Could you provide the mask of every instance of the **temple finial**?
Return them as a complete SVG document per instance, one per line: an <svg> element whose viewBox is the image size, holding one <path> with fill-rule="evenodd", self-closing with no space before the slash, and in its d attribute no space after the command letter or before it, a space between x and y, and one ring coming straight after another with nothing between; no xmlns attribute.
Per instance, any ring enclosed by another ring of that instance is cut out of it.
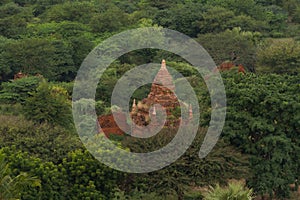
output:
<svg viewBox="0 0 300 200"><path fill-rule="evenodd" d="M166 68L166 62L163 58L161 65L162 68Z"/></svg>
<svg viewBox="0 0 300 200"><path fill-rule="evenodd" d="M190 103L189 108L189 119L192 119L193 117L192 105Z"/></svg>
<svg viewBox="0 0 300 200"><path fill-rule="evenodd" d="M152 115L156 115L156 110L155 105L153 108Z"/></svg>
<svg viewBox="0 0 300 200"><path fill-rule="evenodd" d="M132 111L136 111L136 106L137 108L136 101L134 98L132 106Z"/></svg>

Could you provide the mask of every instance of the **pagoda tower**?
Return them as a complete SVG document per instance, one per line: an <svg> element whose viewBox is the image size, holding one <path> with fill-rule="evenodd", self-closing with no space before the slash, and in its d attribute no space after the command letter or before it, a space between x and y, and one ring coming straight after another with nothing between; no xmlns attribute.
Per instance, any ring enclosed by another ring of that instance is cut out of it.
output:
<svg viewBox="0 0 300 200"><path fill-rule="evenodd" d="M170 74L167 69L165 60L162 60L161 67L154 79L153 84L152 82L151 90L147 97L141 101L136 105L135 104L136 102L134 101L131 113L131 117L134 123L140 126L145 126L150 123L150 115L155 116L157 111L153 108L154 109L153 113L149 113L150 108L155 104L159 104L165 109L168 116L172 115L172 111L176 108L180 106L179 102L174 92L175 91L175 87L172 76ZM166 125L170 122L167 121L165 125Z"/></svg>
<svg viewBox="0 0 300 200"><path fill-rule="evenodd" d="M117 118L122 121L121 128L117 125L112 114L108 115L100 116L98 120L102 130L108 138L110 134L116 134L120 135L124 133L123 130L129 133L131 129L131 134L136 135L141 134L145 132L145 127L151 134L151 129L154 127L146 126L150 124L159 127L160 123L160 115L158 110L155 104L159 104L166 110L167 118L163 126L169 128L178 128L181 122L183 122L183 125L192 119L193 116L192 105L187 106L189 114L188 119L182 120L181 117L176 118L173 111L178 107L180 107L180 104L175 94L175 86L173 82L173 79L168 70L166 66L166 61L162 60L161 66L152 83L150 92L147 97L139 101L133 100L132 108L130 114L130 116L133 122L131 125L126 122L127 121L125 113L118 113ZM181 101L182 106L186 106L182 103Z"/></svg>

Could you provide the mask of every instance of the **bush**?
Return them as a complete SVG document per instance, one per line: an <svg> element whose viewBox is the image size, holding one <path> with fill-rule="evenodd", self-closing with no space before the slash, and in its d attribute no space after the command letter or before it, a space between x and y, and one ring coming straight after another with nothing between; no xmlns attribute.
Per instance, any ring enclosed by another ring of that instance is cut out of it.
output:
<svg viewBox="0 0 300 200"><path fill-rule="evenodd" d="M215 188L211 187L210 191L206 194L205 195L204 199L207 200L249 200L253 199L253 193L251 189L246 188L240 183L230 183L228 187L223 188L218 185Z"/></svg>

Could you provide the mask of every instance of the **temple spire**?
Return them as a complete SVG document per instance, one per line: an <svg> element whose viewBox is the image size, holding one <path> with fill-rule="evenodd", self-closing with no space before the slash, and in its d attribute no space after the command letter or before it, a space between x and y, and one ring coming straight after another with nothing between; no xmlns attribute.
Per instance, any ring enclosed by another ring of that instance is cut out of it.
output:
<svg viewBox="0 0 300 200"><path fill-rule="evenodd" d="M134 98L132 106L132 111L135 112L137 107L136 104L136 100Z"/></svg>
<svg viewBox="0 0 300 200"><path fill-rule="evenodd" d="M156 109L154 105L153 108L152 115L156 115Z"/></svg>
<svg viewBox="0 0 300 200"><path fill-rule="evenodd" d="M166 61L163 59L161 63L161 67L156 76L153 82L155 84L161 85L165 87L166 87L172 91L174 91L175 87L173 83L173 79L171 75L170 75L166 66Z"/></svg>
<svg viewBox="0 0 300 200"><path fill-rule="evenodd" d="M161 68L166 68L166 62L163 58L161 65Z"/></svg>

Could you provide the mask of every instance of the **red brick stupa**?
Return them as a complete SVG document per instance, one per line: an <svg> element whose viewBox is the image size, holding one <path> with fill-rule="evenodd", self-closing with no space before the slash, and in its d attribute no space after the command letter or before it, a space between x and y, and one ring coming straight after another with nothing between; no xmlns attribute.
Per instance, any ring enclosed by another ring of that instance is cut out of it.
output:
<svg viewBox="0 0 300 200"><path fill-rule="evenodd" d="M154 105L159 104L165 109L166 113L166 120L163 127L174 128L178 127L181 121L181 117L174 117L174 110L181 106L174 92L175 91L175 87L172 76L170 74L167 69L165 60L162 60L161 67L153 81L150 92L147 97L137 103L134 98L132 108L130 115L132 121L132 125L125 124L126 120L126 116L123 112L118 114L118 118L123 121L122 126L122 130L131 130L131 133L138 134L150 124L151 120L154 120L154 122L159 122L159 118L157 115L157 111ZM99 116L98 120L103 132L108 136L111 134L121 134L124 132L117 126L111 114L105 116ZM193 115L192 110L190 105L189 109L189 113L190 117ZM150 111L151 106L152 110Z"/></svg>
<svg viewBox="0 0 300 200"><path fill-rule="evenodd" d="M134 100L131 113L130 114L132 119L135 124L141 126L145 126L149 124L150 120L150 115L156 116L156 111L154 106L152 113L149 113L151 107L155 104L159 104L165 109L167 114L167 118L172 115L172 113L177 107L181 107L174 92L175 88L172 77L166 67L166 63L163 59L160 69L157 74L152 84L150 92L146 98L136 104L136 101ZM168 123L166 122L165 126L168 126Z"/></svg>

